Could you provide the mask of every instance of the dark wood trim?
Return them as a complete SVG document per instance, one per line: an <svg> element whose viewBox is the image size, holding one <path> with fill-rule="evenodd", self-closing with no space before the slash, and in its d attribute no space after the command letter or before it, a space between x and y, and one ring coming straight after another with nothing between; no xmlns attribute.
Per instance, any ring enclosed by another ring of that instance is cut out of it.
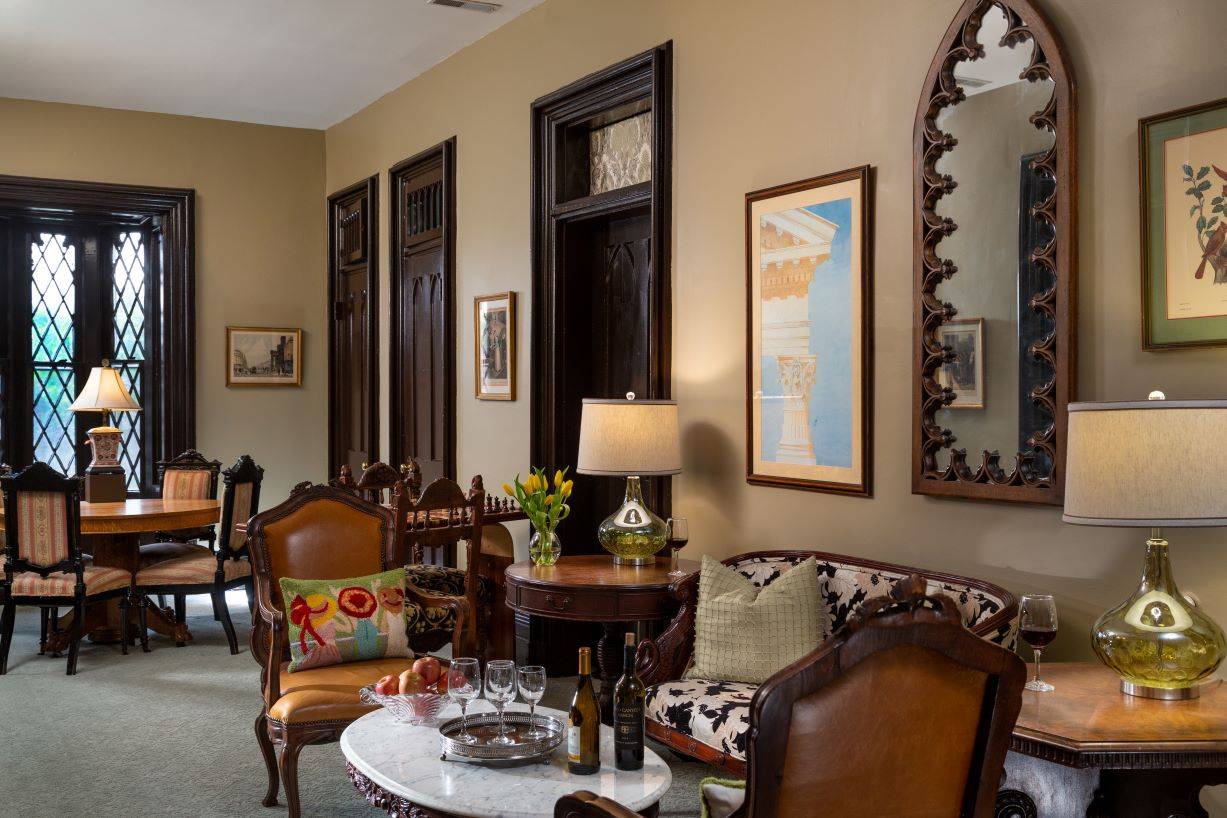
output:
<svg viewBox="0 0 1227 818"><path fill-rule="evenodd" d="M751 484L864 497L872 497L873 445L873 303L873 277L874 171L868 164L804 180L747 193L745 198L746 308L746 481ZM840 183L858 180L861 192L861 268L860 283L862 316L860 330L862 349L861 371L862 389L861 425L862 479L859 485L756 474L753 469L754 457L754 441L752 424L754 399L753 362L754 340L752 336L754 302L753 291L752 205L758 201Z"/></svg>
<svg viewBox="0 0 1227 818"><path fill-rule="evenodd" d="M380 387L379 344L379 280L378 249L379 205L378 201L379 175L375 174L327 196L328 253L327 276L328 298L328 378L329 400L328 433L328 475L337 475L341 464L335 461L333 418L336 414L336 378L335 343L336 328L335 311L337 281L336 258L336 231L334 202L365 189L368 203L366 246L367 306L366 322L369 330L366 355L371 393L367 416L368 427L370 431L369 455L370 463L379 460L380 431L379 427Z"/></svg>
<svg viewBox="0 0 1227 818"><path fill-rule="evenodd" d="M1067 404L1074 398L1076 371L1077 169L1075 81L1059 37L1044 13L1030 0L966 0L948 28L929 70L918 106L914 131L914 291L912 492L916 494L1059 505L1063 503ZM977 36L983 15L994 5L1003 11L1009 24L1003 41L1012 45L1034 40L1036 53L1022 75L1031 81L1052 80L1055 90L1047 106L1031 118L1037 128L1048 128L1056 135L1053 147L1035 164L1036 171L1055 181L1054 193L1033 212L1035 217L1053 226L1054 241L1032 253L1032 263L1050 272L1056 286L1034 298L1034 307L1053 320L1056 331L1033 345L1033 354L1052 368L1052 379L1032 390L1032 399L1043 405L1054 420L1029 438L1052 463L1051 473L1039 473L1032 468L1033 454L1018 453L1014 468L1007 474L1000 466L1000 455L992 452L975 470L966 463L966 450L952 449L948 468L938 467L937 454L955 442L953 432L937 423L936 413L954 399L953 391L938 384L936 371L955 354L940 342L940 325L958 311L937 297L938 286L959 271L954 262L937 255L937 244L958 227L936 211L941 197L953 191L958 181L937 171L937 162L957 141L935 124L940 110L966 98L954 75L955 63L983 52Z"/></svg>
<svg viewBox="0 0 1227 818"><path fill-rule="evenodd" d="M447 363L445 374L445 406L441 409L445 417L445 477L455 480L457 465L457 376L456 353L457 345L456 292L456 137L452 136L440 143L403 160L389 168L390 338L391 350L390 373L390 462L396 464L407 463L410 459L400 440L400 426L405 409L402 405L403 356L398 348L402 331L399 308L401 296L400 261L403 254L399 186L401 178L420 171L424 165L441 162L444 200L443 239L443 258L445 342L444 359Z"/></svg>
<svg viewBox="0 0 1227 818"><path fill-rule="evenodd" d="M642 397L661 399L671 395L671 299L673 92L672 41L668 42L583 78L534 101L531 113L532 175L531 208L532 217L531 258L533 274L531 348L531 461L543 465L571 462L575 453L558 452L549 431L558 427L555 412L558 402L552 373L558 370L555 355L560 333L556 291L559 248L554 245L559 223L647 205L651 214L651 267L655 272L651 304L663 321L651 352L650 393ZM645 108L651 102L653 167L651 182L599 195L561 199L554 134L561 128L623 108ZM657 512L668 511L669 480L662 480L664 498L655 498L651 505Z"/></svg>
<svg viewBox="0 0 1227 818"><path fill-rule="evenodd" d="M122 216L154 220L149 247L149 272L161 281L162 321L165 333L160 335L155 328L151 353L157 356L152 372L152 382L146 386L147 397L156 396L162 403L145 441L147 465L196 445L196 360L195 271L195 190L184 188L168 188L0 175L0 212L46 221L70 217L111 218ZM150 485L149 493L156 493L158 487ZM160 260L154 244L162 249Z"/></svg>
<svg viewBox="0 0 1227 818"><path fill-rule="evenodd" d="M1138 124L1138 156L1140 223L1141 296L1142 342L1143 349L1153 351L1227 346L1227 340L1160 343L1151 340L1151 325L1149 311L1149 295L1152 279L1156 271L1151 269L1148 250L1150 225L1148 204L1150 195L1149 180L1149 163L1147 145L1147 131L1152 125L1201 113L1217 108L1227 107L1227 97L1190 106L1139 119Z"/></svg>

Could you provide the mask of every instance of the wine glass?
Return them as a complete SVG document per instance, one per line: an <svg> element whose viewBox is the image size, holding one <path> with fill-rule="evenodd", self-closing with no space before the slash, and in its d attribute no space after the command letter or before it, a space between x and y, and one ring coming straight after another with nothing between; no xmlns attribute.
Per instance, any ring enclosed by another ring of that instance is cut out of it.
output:
<svg viewBox="0 0 1227 818"><path fill-rule="evenodd" d="M503 746L512 745L516 742L507 734L504 718L504 711L506 704L515 698L516 683L515 663L510 660L489 660L486 669L486 695L488 700L492 702L498 711L499 721L498 734L488 743Z"/></svg>
<svg viewBox="0 0 1227 818"><path fill-rule="evenodd" d="M671 569L668 575L672 577L686 576L686 572L680 570L678 566L679 552L688 542L688 520L683 517L673 517L668 520L668 544L671 550Z"/></svg>
<svg viewBox="0 0 1227 818"><path fill-rule="evenodd" d="M525 666L518 669L518 685L520 695L529 703L530 711L530 730L524 734L524 738L530 740L537 740L545 738L548 734L537 727L535 720L535 706L544 695L546 684L546 672L543 666Z"/></svg>
<svg viewBox="0 0 1227 818"><path fill-rule="evenodd" d="M448 673L448 696L460 706L462 717L462 728L456 739L469 745L477 743L478 739L467 731L467 705L480 695L482 682L479 664L477 658L466 658L452 659Z"/></svg>
<svg viewBox="0 0 1227 818"><path fill-rule="evenodd" d="M1037 692L1050 692L1054 690L1054 686L1041 680L1041 656L1044 648L1054 640L1057 634L1058 622L1055 602L1052 596L1048 594L1022 595L1021 601L1020 634L1025 642L1032 648L1035 658L1035 674L1033 679L1026 683L1025 689Z"/></svg>

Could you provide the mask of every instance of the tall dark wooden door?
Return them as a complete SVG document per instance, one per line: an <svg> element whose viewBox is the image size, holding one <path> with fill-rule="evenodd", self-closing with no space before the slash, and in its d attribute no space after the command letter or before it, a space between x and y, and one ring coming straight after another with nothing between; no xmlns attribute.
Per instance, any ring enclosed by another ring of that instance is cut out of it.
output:
<svg viewBox="0 0 1227 818"><path fill-rule="evenodd" d="M331 302L331 317L329 333L329 477L335 477L342 465L347 465L358 474L364 464L378 459L379 436L378 331L378 281L377 240L378 176L373 177L329 196L329 287Z"/></svg>
<svg viewBox="0 0 1227 818"><path fill-rule="evenodd" d="M670 397L671 282L670 275L672 108L672 49L667 43L580 80L534 102L532 113L533 181L533 269L531 453L533 465L553 469L576 464L583 398L618 398L633 390L639 398L661 399ZM576 474L570 517L558 528L565 554L602 553L596 535L598 525L621 501L625 480ZM548 619L532 619L516 614L518 651L558 672L573 673L574 646L593 643L599 632ZM645 478L645 498L658 515L670 514L670 479Z"/></svg>
<svg viewBox="0 0 1227 818"><path fill-rule="evenodd" d="M395 464L415 459L421 468L424 485L439 477L456 478L456 451L455 401L456 390L455 247L455 138L397 164L390 172L392 196L392 269L391 455Z"/></svg>

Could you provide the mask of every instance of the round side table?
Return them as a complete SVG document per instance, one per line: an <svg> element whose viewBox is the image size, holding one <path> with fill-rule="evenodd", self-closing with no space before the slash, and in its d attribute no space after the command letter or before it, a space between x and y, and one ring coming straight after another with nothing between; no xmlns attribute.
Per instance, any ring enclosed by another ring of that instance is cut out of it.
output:
<svg viewBox="0 0 1227 818"><path fill-rule="evenodd" d="M612 724L611 709L612 689L621 672L623 636L626 624L666 620L673 615L676 606L670 592L670 585L681 577L669 576L670 560L658 558L655 563L641 566L615 564L611 555L583 555L560 558L554 566L540 567L528 562L515 563L506 569L506 604L517 612L555 619L602 623L603 634L598 644L597 653L601 681L600 700L603 722ZM678 569L688 575L699 570L699 562L679 559Z"/></svg>

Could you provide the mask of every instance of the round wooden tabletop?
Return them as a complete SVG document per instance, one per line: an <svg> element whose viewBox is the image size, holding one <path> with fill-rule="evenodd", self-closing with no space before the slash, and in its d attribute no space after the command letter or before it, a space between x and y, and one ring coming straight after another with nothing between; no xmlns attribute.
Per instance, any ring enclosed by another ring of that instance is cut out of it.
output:
<svg viewBox="0 0 1227 818"><path fill-rule="evenodd" d="M190 500L178 499L143 498L111 503L98 503L80 502L82 535L143 533L164 530L172 531L199 527L216 523L219 517L221 505L216 499ZM0 530L4 529L4 518L0 513Z"/></svg>
<svg viewBox="0 0 1227 818"><path fill-rule="evenodd" d="M654 563L641 566L616 564L610 555L562 556L554 566L536 566L529 562L514 563L506 569L507 605L518 611L553 618L585 621L620 622L653 620L668 615L673 604L669 594L670 585L682 577L670 575L669 558L658 558ZM679 560L678 570L687 575L699 570L699 562Z"/></svg>

